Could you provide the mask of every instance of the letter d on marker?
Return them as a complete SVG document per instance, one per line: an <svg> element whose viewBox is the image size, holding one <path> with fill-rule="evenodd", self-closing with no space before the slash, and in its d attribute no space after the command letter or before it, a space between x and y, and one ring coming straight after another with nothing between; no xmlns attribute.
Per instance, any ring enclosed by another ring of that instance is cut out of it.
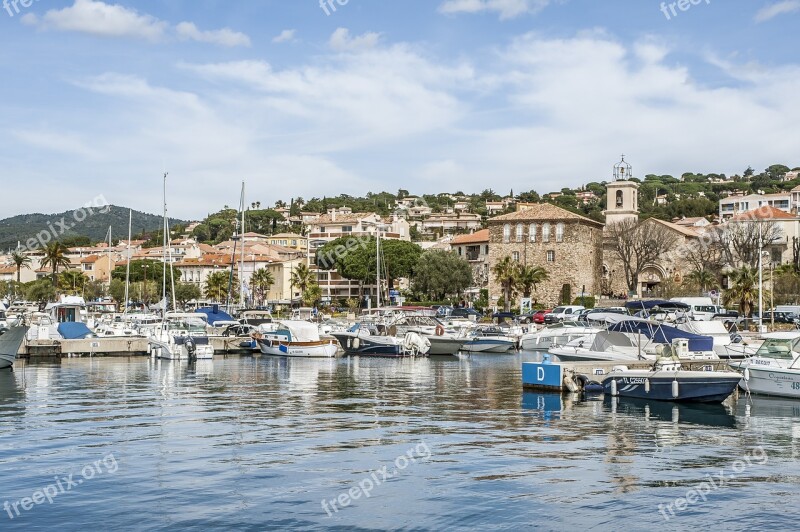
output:
<svg viewBox="0 0 800 532"><path fill-rule="evenodd" d="M538 367L537 370L537 380L540 381L544 381L545 379L545 371L543 367Z"/></svg>

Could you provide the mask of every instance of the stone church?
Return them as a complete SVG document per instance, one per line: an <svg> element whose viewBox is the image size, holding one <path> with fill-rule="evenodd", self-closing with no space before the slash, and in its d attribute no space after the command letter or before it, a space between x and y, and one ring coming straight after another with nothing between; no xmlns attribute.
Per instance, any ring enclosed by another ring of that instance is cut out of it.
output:
<svg viewBox="0 0 800 532"><path fill-rule="evenodd" d="M613 249L603 224L550 204L529 204L519 203L516 212L489 219L489 271L506 256L525 266L541 266L549 272L549 279L540 285L532 297L535 301L549 307L576 300L582 293L587 297L618 296L630 297L620 261ZM607 184L606 225L639 218L638 183L631 180L633 168L623 159L613 167L614 180ZM662 285L669 283L681 283L688 268L679 253L673 253L655 263L646 265L639 277L637 296L654 295ZM646 223L659 224L676 234L676 248L701 236L700 230L650 218ZM502 295L502 289L490 272L489 279L490 304L495 305Z"/></svg>

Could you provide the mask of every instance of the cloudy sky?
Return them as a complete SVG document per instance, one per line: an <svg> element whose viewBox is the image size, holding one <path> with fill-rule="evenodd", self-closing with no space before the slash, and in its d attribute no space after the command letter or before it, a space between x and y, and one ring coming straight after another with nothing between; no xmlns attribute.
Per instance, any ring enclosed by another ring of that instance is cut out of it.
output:
<svg viewBox="0 0 800 532"><path fill-rule="evenodd" d="M795 37L800 19L800 0L701 0L684 11L655 0L333 0L322 7L317 0L165 0L161 2L73 0L7 0L0 12L0 114L0 217L29 212L55 212L77 207L101 194L113 203L151 212L160 211L160 174L169 171L168 200L173 216L195 219L226 204L237 206L240 182L247 181L247 200L271 204L280 199L409 189L413 192L548 191L609 178L611 167L624 151L637 173L736 172L777 163L800 166L800 53Z"/></svg>

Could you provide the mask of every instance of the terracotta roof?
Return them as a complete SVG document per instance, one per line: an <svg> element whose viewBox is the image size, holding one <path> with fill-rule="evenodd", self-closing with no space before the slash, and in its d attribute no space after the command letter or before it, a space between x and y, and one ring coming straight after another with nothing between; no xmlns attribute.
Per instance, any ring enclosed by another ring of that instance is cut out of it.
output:
<svg viewBox="0 0 800 532"><path fill-rule="evenodd" d="M686 218L675 220L672 222L678 225L692 225L706 219L702 217L692 217L690 218Z"/></svg>
<svg viewBox="0 0 800 532"><path fill-rule="evenodd" d="M745 212L733 217L730 221L741 221L764 220L796 220L797 216L791 214L771 206L762 206L757 209Z"/></svg>
<svg viewBox="0 0 800 532"><path fill-rule="evenodd" d="M81 263L95 263L101 258L96 255L91 255L81 260Z"/></svg>
<svg viewBox="0 0 800 532"><path fill-rule="evenodd" d="M489 229L484 229L479 231L470 234L456 236L449 244L453 245L476 244L489 242Z"/></svg>
<svg viewBox="0 0 800 532"><path fill-rule="evenodd" d="M684 236L694 238L698 238L699 234L695 231L693 229L655 218L649 218L648 221L656 222L666 227L684 235Z"/></svg>
<svg viewBox="0 0 800 532"><path fill-rule="evenodd" d="M16 267L12 266L8 266L10 267L4 267L0 268L0 274L7 274L12 273L16 274Z"/></svg>
<svg viewBox="0 0 800 532"><path fill-rule="evenodd" d="M525 207L512 213L495 217L488 220L490 224L494 222L515 221L580 221L603 227L604 224L580 215L574 213L552 204L546 203L541 204L533 204Z"/></svg>

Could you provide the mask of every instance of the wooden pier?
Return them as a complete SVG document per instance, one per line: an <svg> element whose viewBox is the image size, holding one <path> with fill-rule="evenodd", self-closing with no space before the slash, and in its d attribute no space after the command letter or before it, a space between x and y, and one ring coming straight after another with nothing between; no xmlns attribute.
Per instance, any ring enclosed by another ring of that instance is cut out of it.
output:
<svg viewBox="0 0 800 532"><path fill-rule="evenodd" d="M149 356L147 338L137 337L124 337L104 338L100 337L77 340L32 340L24 342L18 353L18 358L25 359L84 357L116 357ZM259 352L259 350L239 345L247 338L233 337L209 337L210 343L214 348L215 354L250 354Z"/></svg>

